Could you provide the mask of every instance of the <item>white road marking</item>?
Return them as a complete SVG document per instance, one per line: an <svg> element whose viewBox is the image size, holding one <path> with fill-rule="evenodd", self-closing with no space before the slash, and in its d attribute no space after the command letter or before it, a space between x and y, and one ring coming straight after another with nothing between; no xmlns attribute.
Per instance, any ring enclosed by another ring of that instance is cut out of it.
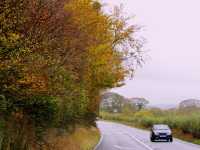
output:
<svg viewBox="0 0 200 150"><path fill-rule="evenodd" d="M143 146L148 150L155 150L153 149L149 146L134 136L131 135L127 133L124 133L134 140Z"/></svg>
<svg viewBox="0 0 200 150"><path fill-rule="evenodd" d="M98 146L99 147L103 140L103 134L101 134L101 137L98 143L95 147L94 150L97 150Z"/></svg>
<svg viewBox="0 0 200 150"><path fill-rule="evenodd" d="M121 150L133 150L133 148L125 147L123 147L116 145L114 147Z"/></svg>

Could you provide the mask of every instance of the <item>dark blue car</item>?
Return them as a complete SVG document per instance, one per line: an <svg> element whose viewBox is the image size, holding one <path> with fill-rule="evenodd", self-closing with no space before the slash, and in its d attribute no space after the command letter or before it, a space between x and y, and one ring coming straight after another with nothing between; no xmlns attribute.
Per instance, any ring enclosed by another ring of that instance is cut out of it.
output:
<svg viewBox="0 0 200 150"><path fill-rule="evenodd" d="M173 139L172 132L168 125L160 124L157 124L153 125L153 126L151 130L150 140L153 142L155 142L157 140L166 140L170 142L173 142Z"/></svg>

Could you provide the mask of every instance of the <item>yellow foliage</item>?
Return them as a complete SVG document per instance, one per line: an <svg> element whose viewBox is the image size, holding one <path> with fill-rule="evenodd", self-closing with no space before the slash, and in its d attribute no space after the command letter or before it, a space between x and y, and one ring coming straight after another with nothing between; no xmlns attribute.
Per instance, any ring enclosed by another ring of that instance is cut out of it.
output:
<svg viewBox="0 0 200 150"><path fill-rule="evenodd" d="M134 114L136 115L133 115L137 118L149 117L153 117L154 116L152 112L147 110L142 110L140 111Z"/></svg>
<svg viewBox="0 0 200 150"><path fill-rule="evenodd" d="M56 136L55 130L54 132L50 131L48 136L47 139L48 142L52 144L53 150L91 150L95 147L98 142L100 138L100 134L98 130L99 129L97 129L93 127L92 128L78 127L73 134L66 135L60 136ZM45 148L44 150L46 150Z"/></svg>

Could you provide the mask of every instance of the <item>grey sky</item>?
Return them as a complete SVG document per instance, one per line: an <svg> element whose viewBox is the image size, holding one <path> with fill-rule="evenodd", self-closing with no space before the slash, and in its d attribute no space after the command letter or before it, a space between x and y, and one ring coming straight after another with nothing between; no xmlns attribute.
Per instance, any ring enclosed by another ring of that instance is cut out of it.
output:
<svg viewBox="0 0 200 150"><path fill-rule="evenodd" d="M124 4L124 11L129 15L136 16L132 23L143 25L145 31L141 33L148 41L146 48L151 50L147 53L152 59L147 61L143 68L137 70L134 80L128 81L126 86L119 88L113 90L127 97L145 97L153 104L176 104L181 101L188 98L196 98L200 99L200 17L200 1L198 0L101 0L107 4L107 8L115 5Z"/></svg>

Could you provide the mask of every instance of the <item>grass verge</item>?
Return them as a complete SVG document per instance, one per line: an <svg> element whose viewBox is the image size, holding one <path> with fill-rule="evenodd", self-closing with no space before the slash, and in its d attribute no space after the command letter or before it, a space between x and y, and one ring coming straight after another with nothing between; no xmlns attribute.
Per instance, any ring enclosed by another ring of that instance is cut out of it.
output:
<svg viewBox="0 0 200 150"><path fill-rule="evenodd" d="M67 134L60 136L56 136L55 132L51 132L51 135L48 136L48 143L52 143L51 147L52 147L53 150L93 150L94 148L97 144L100 138L100 134L98 129L94 127L89 128L85 127L79 127L71 134ZM48 150L47 148L46 150Z"/></svg>

